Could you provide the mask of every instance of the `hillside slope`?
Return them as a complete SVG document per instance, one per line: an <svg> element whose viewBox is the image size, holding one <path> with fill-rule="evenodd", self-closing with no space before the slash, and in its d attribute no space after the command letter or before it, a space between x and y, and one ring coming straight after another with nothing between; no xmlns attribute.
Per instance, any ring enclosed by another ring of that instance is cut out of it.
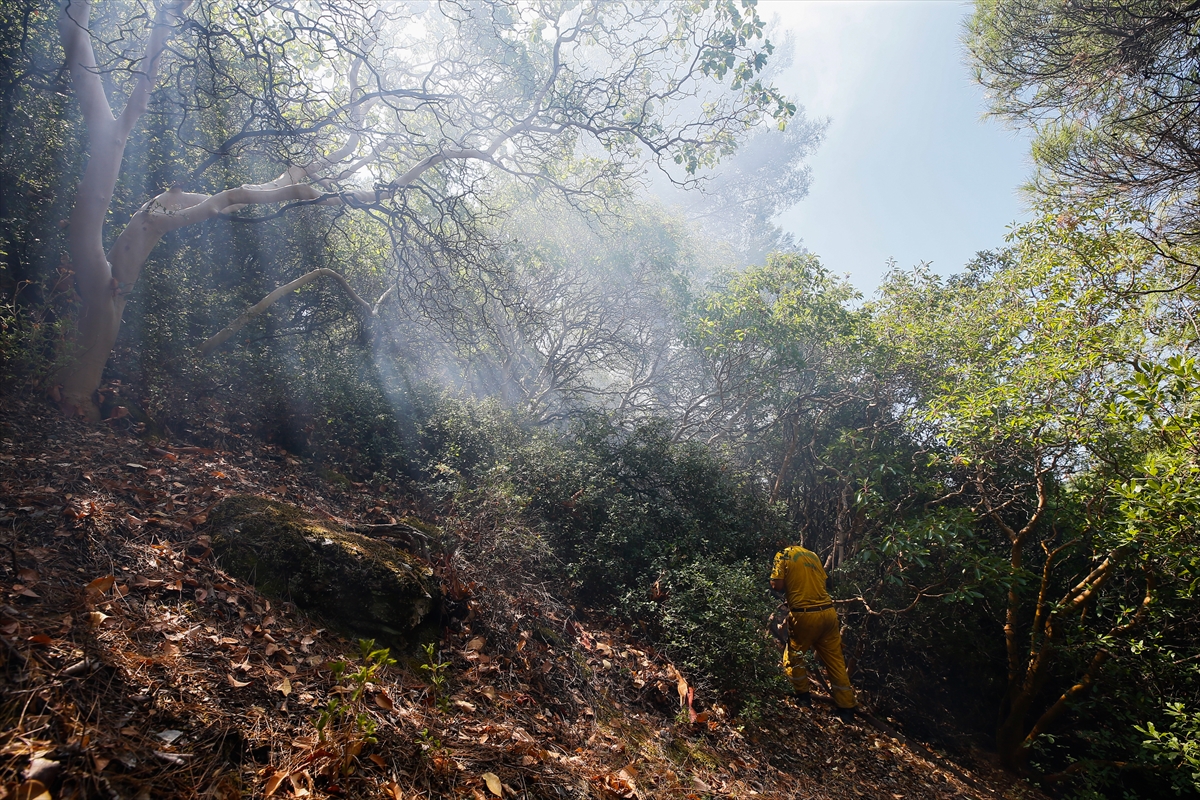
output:
<svg viewBox="0 0 1200 800"><path fill-rule="evenodd" d="M36 401L16 400L0 412L0 611L0 797L393 797L620 797L919 798L1037 796L1035 791L979 764L964 767L865 719L844 725L825 702L800 710L783 700L741 717L697 692L666 658L613 622L572 610L521 570L522 555L469 519L439 519L445 546L432 560L448 598L444 638L431 653L408 652L393 666L222 572L207 547L206 512L224 497L238 493L271 497L346 523L380 523L422 513L404 496L389 496L211 422L205 446L140 439L127 418L97 428L63 418Z"/></svg>

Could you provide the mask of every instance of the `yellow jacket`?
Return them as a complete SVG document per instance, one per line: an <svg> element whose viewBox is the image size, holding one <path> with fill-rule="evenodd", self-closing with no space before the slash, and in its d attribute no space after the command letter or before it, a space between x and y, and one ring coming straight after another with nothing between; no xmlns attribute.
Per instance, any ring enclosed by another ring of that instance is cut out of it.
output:
<svg viewBox="0 0 1200 800"><path fill-rule="evenodd" d="M829 604L832 600L826 589L827 575L817 555L811 551L799 546L791 546L776 554L770 580L783 580L787 603L791 609L804 608Z"/></svg>

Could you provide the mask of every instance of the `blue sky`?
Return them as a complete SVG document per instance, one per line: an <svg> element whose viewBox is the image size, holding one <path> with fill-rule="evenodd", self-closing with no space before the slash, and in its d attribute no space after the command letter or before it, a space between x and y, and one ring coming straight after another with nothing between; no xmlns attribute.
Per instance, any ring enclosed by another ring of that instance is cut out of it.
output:
<svg viewBox="0 0 1200 800"><path fill-rule="evenodd" d="M779 88L804 106L809 116L831 118L825 141L810 161L814 177L810 195L778 219L835 273L845 274L868 296L877 286L891 257L903 268L928 260L940 274L956 273L977 251L1001 245L1010 224L1029 213L1019 189L1031 172L1028 135L1012 131L996 119L984 119L985 99L981 88L973 82L961 42L962 25L972 6L957 2L791 2L764 0L758 5L764 17L778 16L782 28L795 36L794 63L778 79Z"/></svg>

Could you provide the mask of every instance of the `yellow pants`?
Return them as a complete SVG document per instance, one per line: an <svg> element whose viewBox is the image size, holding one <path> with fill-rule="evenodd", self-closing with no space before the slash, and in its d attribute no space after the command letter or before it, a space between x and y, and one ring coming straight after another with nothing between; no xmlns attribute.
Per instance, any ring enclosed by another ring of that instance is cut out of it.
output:
<svg viewBox="0 0 1200 800"><path fill-rule="evenodd" d="M784 669L796 692L806 692L810 690L808 673L805 664L805 654L809 649L813 649L827 670L834 700L837 706L843 708L852 708L856 706L855 694L851 686L844 660L838 620L836 610L831 608L820 612L798 612L789 614L789 641L783 656Z"/></svg>

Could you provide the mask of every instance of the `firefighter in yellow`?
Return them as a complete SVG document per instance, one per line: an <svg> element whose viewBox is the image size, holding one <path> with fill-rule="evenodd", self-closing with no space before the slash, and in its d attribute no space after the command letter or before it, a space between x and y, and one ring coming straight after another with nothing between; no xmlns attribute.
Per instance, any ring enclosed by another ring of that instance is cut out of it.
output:
<svg viewBox="0 0 1200 800"><path fill-rule="evenodd" d="M784 594L790 610L788 621L789 636L783 659L784 669L793 686L796 700L803 705L811 705L809 679L805 663L805 653L813 648L827 670L838 715L845 721L853 717L856 701L844 661L838 618L826 586L827 576L817 555L801 546L790 546L776 554L770 580L772 590Z"/></svg>

